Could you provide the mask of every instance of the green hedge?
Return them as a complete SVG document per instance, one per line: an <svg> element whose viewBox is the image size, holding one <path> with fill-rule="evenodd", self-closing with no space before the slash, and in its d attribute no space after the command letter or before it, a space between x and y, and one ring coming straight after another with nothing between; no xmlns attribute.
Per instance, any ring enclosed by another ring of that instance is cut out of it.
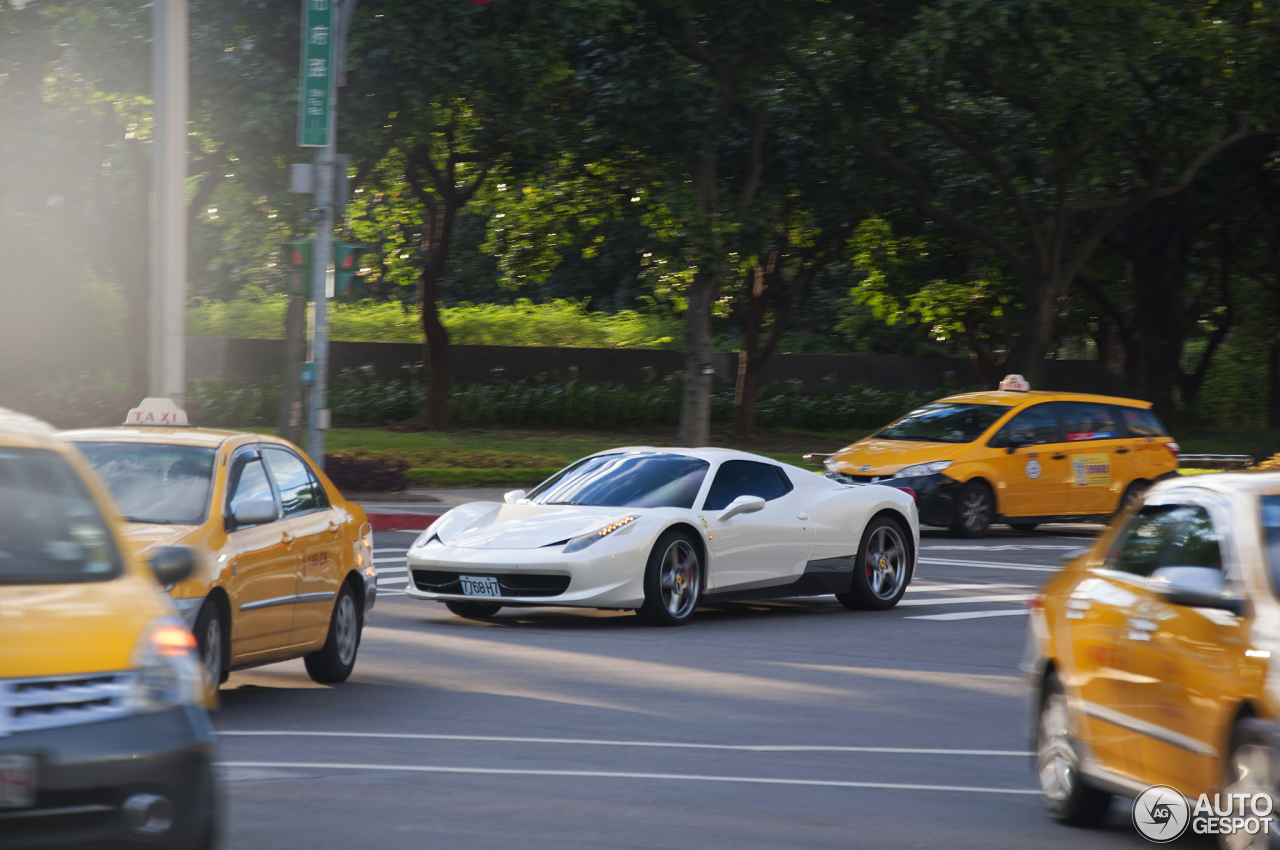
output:
<svg viewBox="0 0 1280 850"><path fill-rule="evenodd" d="M422 467L408 469L405 474L411 487L421 488L432 487L496 486L528 486L538 484L559 470L559 467L519 468L463 468Z"/></svg>

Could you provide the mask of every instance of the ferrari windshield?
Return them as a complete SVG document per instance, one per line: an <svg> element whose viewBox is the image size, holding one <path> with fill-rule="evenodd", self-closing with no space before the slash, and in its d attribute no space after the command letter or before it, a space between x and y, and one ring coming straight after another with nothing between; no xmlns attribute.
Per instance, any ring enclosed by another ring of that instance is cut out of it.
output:
<svg viewBox="0 0 1280 850"><path fill-rule="evenodd" d="M46 450L0 448L0 584L57 584L103 581L120 575L121 559L98 507L73 469L61 456Z"/></svg>
<svg viewBox="0 0 1280 850"><path fill-rule="evenodd" d="M951 443L968 443L977 439L1010 408L1000 405L937 402L925 406L909 413L875 435L876 438L894 440Z"/></svg>
<svg viewBox="0 0 1280 850"><path fill-rule="evenodd" d="M613 454L590 457L566 468L537 487L529 496L530 502L547 505L575 505L621 507L668 507L691 508L709 468L708 461L677 454L652 453L648 454Z"/></svg>
<svg viewBox="0 0 1280 850"><path fill-rule="evenodd" d="M76 444L108 486L126 518L131 522L192 525L204 522L209 501L215 454L215 449L167 444L146 444L115 442L85 442Z"/></svg>

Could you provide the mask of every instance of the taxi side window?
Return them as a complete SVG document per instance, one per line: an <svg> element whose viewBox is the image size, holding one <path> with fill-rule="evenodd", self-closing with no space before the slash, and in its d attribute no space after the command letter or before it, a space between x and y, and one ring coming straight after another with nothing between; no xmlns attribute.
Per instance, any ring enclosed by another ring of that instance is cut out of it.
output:
<svg viewBox="0 0 1280 850"><path fill-rule="evenodd" d="M1120 438L1120 432L1114 411L1109 405L1092 403L1065 402L1057 404L1062 418L1066 441L1070 442Z"/></svg>
<svg viewBox="0 0 1280 850"><path fill-rule="evenodd" d="M1164 437L1169 436L1167 431L1161 422L1152 411L1145 409L1122 407L1120 412L1123 423L1129 435L1139 437Z"/></svg>
<svg viewBox="0 0 1280 850"><path fill-rule="evenodd" d="M1156 569L1172 566L1192 566L1222 569L1220 538L1207 511L1202 507L1190 505L1157 505L1144 507L1117 538L1106 560L1105 567L1144 577L1151 575Z"/></svg>
<svg viewBox="0 0 1280 850"><path fill-rule="evenodd" d="M303 461L291 452L283 449L264 448L262 452L279 491L285 516L292 516L324 508L321 488Z"/></svg>
<svg viewBox="0 0 1280 850"><path fill-rule="evenodd" d="M1274 589L1280 595L1280 495L1270 495L1261 497L1261 513L1263 536Z"/></svg>
<svg viewBox="0 0 1280 850"><path fill-rule="evenodd" d="M228 500L227 518L230 520L239 504L245 501L258 500L276 501L270 485L262 460L255 457L244 459L235 469L230 498Z"/></svg>
<svg viewBox="0 0 1280 850"><path fill-rule="evenodd" d="M993 448L1003 448L1020 445L1037 445L1062 442L1057 415L1052 404L1047 403L1034 406L1018 414L1006 424L987 444Z"/></svg>
<svg viewBox="0 0 1280 850"><path fill-rule="evenodd" d="M749 461L730 460L723 463L717 472L703 506L703 510L710 511L721 510L736 498L745 495L757 496L767 501L779 498L793 489L790 481L786 479L781 469L772 465Z"/></svg>

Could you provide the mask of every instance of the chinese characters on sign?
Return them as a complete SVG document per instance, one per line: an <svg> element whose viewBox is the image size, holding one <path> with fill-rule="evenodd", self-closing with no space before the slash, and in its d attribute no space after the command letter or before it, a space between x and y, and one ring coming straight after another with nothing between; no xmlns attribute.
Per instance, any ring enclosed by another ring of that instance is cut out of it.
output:
<svg viewBox="0 0 1280 850"><path fill-rule="evenodd" d="M325 147L329 142L329 115L332 92L333 48L331 35L333 31L333 0L303 0L298 138L298 145L306 147Z"/></svg>

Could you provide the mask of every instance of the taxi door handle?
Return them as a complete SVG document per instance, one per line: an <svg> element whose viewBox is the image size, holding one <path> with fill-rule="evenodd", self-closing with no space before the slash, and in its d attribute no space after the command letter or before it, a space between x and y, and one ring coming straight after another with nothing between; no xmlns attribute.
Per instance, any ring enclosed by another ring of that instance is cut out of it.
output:
<svg viewBox="0 0 1280 850"><path fill-rule="evenodd" d="M328 526L328 531L335 534L339 532L341 527L337 522L331 521Z"/></svg>
<svg viewBox="0 0 1280 850"><path fill-rule="evenodd" d="M1064 459L1066 458L1066 454L1056 454L1052 456L1052 459L1059 460Z"/></svg>
<svg viewBox="0 0 1280 850"><path fill-rule="evenodd" d="M292 544L295 540L295 536L288 532L283 532L281 538L281 543L284 545L288 545Z"/></svg>
<svg viewBox="0 0 1280 850"><path fill-rule="evenodd" d="M1153 621L1144 619L1134 618L1127 621L1126 625L1129 630L1128 635L1129 640L1146 641L1151 641L1151 633L1158 629L1158 625Z"/></svg>
<svg viewBox="0 0 1280 850"><path fill-rule="evenodd" d="M1130 450L1126 448L1120 448L1115 451L1116 454L1124 454L1129 452Z"/></svg>

